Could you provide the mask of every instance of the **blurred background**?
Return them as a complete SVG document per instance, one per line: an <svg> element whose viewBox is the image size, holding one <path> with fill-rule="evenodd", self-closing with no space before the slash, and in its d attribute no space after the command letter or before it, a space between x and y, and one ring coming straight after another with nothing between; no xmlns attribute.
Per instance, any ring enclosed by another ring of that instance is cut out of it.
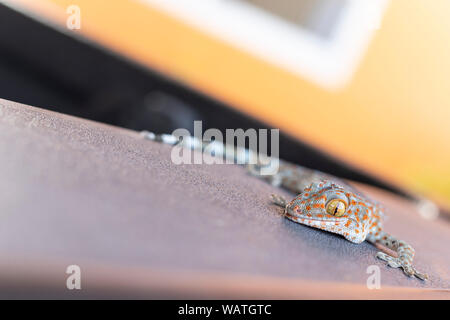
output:
<svg viewBox="0 0 450 320"><path fill-rule="evenodd" d="M413 193L423 193L448 209L450 202L450 69L450 2L446 0L278 0L204 0L2 0L0 4L0 97L132 129L166 132L182 127L191 129L194 120L204 120L204 128L252 128L272 127L281 129L280 156L296 163L388 189L407 196Z"/></svg>

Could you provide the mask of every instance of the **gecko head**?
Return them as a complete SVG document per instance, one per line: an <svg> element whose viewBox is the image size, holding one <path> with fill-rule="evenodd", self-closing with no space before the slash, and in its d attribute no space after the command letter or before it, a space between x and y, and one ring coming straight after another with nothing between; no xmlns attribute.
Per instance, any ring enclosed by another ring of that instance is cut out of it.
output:
<svg viewBox="0 0 450 320"><path fill-rule="evenodd" d="M286 216L293 221L330 232L342 235L348 240L355 243L359 243L363 242L374 224L379 222L380 215L378 206L370 200L353 192L350 187L341 186L328 180L322 180L307 187L295 198L286 206Z"/></svg>

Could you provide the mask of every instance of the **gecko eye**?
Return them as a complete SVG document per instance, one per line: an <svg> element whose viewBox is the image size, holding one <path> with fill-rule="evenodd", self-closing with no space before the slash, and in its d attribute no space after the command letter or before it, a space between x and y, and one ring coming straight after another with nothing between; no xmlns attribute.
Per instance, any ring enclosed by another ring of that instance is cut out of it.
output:
<svg viewBox="0 0 450 320"><path fill-rule="evenodd" d="M337 199L333 199L328 202L326 206L326 212L331 215L333 215L338 217L343 216L346 210L346 203L342 200Z"/></svg>

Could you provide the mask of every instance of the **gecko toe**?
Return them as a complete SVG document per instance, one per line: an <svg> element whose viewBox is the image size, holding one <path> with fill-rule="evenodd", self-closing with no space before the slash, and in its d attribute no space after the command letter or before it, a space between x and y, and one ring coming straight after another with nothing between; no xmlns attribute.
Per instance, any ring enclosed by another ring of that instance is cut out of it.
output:
<svg viewBox="0 0 450 320"><path fill-rule="evenodd" d="M378 252L377 255L378 258L384 261L386 261L388 266L394 268L398 268L402 266L399 260L387 254L382 252Z"/></svg>
<svg viewBox="0 0 450 320"><path fill-rule="evenodd" d="M424 280L428 280L428 275L417 271L414 267L413 269L414 271L414 275L421 280L426 281Z"/></svg>
<svg viewBox="0 0 450 320"><path fill-rule="evenodd" d="M380 259L384 261L389 262L394 261L392 260L396 259L387 254L383 252L378 252L376 256Z"/></svg>
<svg viewBox="0 0 450 320"><path fill-rule="evenodd" d="M404 273L408 276L411 277L413 277L415 273L414 272L412 268L407 266L403 266Z"/></svg>
<svg viewBox="0 0 450 320"><path fill-rule="evenodd" d="M428 279L428 276L425 274L417 271L412 265L408 264L409 265L404 265L402 266L405 273L406 274L410 277L416 277L419 279L424 281Z"/></svg>
<svg viewBox="0 0 450 320"><path fill-rule="evenodd" d="M399 268L401 266L399 262L394 259L395 260L388 261L388 265L393 268Z"/></svg>
<svg viewBox="0 0 450 320"><path fill-rule="evenodd" d="M387 259L388 255L382 252L378 252L376 256L378 256L376 257L382 260L387 261Z"/></svg>

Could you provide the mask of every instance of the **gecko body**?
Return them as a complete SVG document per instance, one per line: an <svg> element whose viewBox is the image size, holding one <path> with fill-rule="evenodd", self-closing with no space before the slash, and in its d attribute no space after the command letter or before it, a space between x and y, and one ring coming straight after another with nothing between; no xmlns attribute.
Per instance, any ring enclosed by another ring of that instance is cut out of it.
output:
<svg viewBox="0 0 450 320"><path fill-rule="evenodd" d="M381 252L377 252L377 257L387 262L390 267L402 268L406 275L424 280L429 277L425 274L417 271L412 264L415 252L413 248L404 241L397 238L383 231L384 206L366 196L347 183L338 178L319 171L313 170L280 160L278 173L271 175L261 176L261 164L246 164L248 172L253 175L265 180L274 186L284 188L298 195L289 202L281 196L272 195L272 202L284 208L284 217L294 222L340 235L349 241L358 244L366 240L374 244L380 244L397 253L397 257ZM187 148L204 152L208 144L198 140L193 137L184 138L180 141L172 135L156 135L150 132L143 131L141 134L148 139L172 145L181 145ZM237 148L231 153L234 160L257 158L253 151L242 148ZM229 149L235 147L215 143L213 150L215 156L222 156L227 158Z"/></svg>
<svg viewBox="0 0 450 320"><path fill-rule="evenodd" d="M380 244L397 253L397 258L382 252L377 252L377 257L387 262L390 267L397 268L401 267L406 275L413 276L425 281L429 276L416 270L412 264L415 253L414 249L404 241L396 238L383 230L384 207L379 203L371 199L340 179L323 173L287 163L282 163L277 174L264 178L274 185L283 187L299 194L288 203L282 196L272 195L272 202L284 208L284 216L291 221L337 234L354 243L359 244L366 240L374 244ZM250 167L250 172L254 172L255 168Z"/></svg>

